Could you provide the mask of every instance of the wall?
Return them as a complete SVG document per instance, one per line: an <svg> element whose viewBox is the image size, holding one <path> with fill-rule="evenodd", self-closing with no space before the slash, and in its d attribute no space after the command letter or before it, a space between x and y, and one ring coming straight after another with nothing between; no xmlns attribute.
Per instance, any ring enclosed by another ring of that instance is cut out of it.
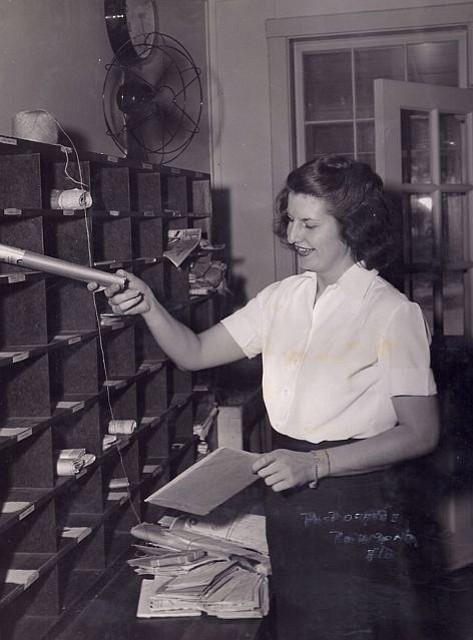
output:
<svg viewBox="0 0 473 640"><path fill-rule="evenodd" d="M210 68L212 83L212 102L214 149L213 159L215 183L223 192L227 192L228 214L231 221L230 231L232 252L236 259L233 269L240 280L246 283L245 295L249 298L275 278L275 246L271 235L272 207L270 115L268 73L268 52L265 31L266 19L392 9L421 7L428 11L428 6L453 4L445 1L402 0L293 0L208 0L210 25Z"/></svg>
<svg viewBox="0 0 473 640"><path fill-rule="evenodd" d="M11 134L11 117L20 110L32 108L43 108L53 112L65 128L81 146L93 150L118 155L119 151L110 138L106 135L102 112L102 89L105 73L105 66L113 57L105 26L102 0L0 0L1 18L0 23L0 75L2 90L0 117L0 134ZM160 29L178 38L182 38L206 76L205 8L204 0L162 0ZM184 156L174 163L184 167L200 166L205 170L209 169L208 116L204 111L201 132Z"/></svg>
<svg viewBox="0 0 473 640"><path fill-rule="evenodd" d="M229 224L228 251L234 258L233 269L242 286L239 298L251 296L275 278L275 254L271 231L272 213L271 152L267 43L265 33L266 19L381 9L450 4L440 0L335 0L186 0L159 0L160 29L183 41L203 70L204 92L206 97L206 10L208 6L208 33L211 87L211 109L214 184L217 188L215 221L222 230ZM9 134L12 115L21 109L41 107L52 111L81 146L115 155L118 151L105 132L102 113L101 96L106 64L112 57L103 17L103 1L96 0L0 0L1 19L0 24L0 77L3 89L0 113L0 133ZM207 104L206 104L199 133L187 151L176 162L179 166L210 168Z"/></svg>
<svg viewBox="0 0 473 640"><path fill-rule="evenodd" d="M203 98L203 109L198 133L184 153L172 164L185 168L198 168L202 171L210 171L210 141L208 108L207 63L206 0L156 0L159 14L159 31L171 35L184 45L191 55L201 72L200 78L202 82ZM196 94L190 92L192 99ZM191 114L196 113L192 109Z"/></svg>

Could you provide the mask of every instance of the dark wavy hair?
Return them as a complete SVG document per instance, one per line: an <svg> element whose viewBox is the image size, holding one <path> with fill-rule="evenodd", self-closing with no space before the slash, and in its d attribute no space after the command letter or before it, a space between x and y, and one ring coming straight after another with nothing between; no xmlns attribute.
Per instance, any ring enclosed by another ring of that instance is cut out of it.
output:
<svg viewBox="0 0 473 640"><path fill-rule="evenodd" d="M286 184L277 197L274 231L281 240L287 243L287 232L288 220L287 209L289 193L300 194L324 199L328 206L328 213L334 216L339 225L341 238L349 248L355 262L364 261L368 269L384 269L396 256L399 244L394 227L394 210L393 203L384 190L382 180L371 168L368 164L340 155L327 155L308 162L292 171L287 178Z"/></svg>

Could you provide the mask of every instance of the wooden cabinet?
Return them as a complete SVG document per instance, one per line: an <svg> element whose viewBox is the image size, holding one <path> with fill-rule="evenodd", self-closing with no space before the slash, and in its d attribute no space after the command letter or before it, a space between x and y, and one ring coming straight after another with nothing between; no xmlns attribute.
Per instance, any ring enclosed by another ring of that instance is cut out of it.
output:
<svg viewBox="0 0 473 640"><path fill-rule="evenodd" d="M159 349L139 317L125 317L110 324L100 324L101 314L110 311L102 294L92 295L82 283L0 262L0 585L0 636L2 640L40 640L65 612L113 565L130 543L129 530L139 519L150 518L142 499L195 460L194 415L198 402L207 398L195 391L196 379L190 372L178 371ZM187 267L177 269L162 256L168 229L199 226L208 237L211 228L210 175L87 152L0 136L0 243L111 271L122 266L145 280L173 314L191 325L197 317L200 329L213 323L212 296L191 298ZM51 192L77 187L75 180L86 183L94 203L87 211L50 209ZM57 450L83 448L96 456L95 462L72 477L56 476ZM103 441L111 418L136 421L137 427L132 433L119 435L116 443L104 450ZM127 479L129 486L114 488L114 484Z"/></svg>

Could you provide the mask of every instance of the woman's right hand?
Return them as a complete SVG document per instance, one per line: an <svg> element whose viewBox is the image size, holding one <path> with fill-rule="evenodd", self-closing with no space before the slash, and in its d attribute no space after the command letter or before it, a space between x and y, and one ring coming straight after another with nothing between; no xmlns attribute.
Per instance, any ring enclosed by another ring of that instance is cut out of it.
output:
<svg viewBox="0 0 473 640"><path fill-rule="evenodd" d="M137 277L130 273L121 269L116 272L116 275L126 278L126 285L124 289L118 284L114 284L104 289L104 293L113 312L122 315L131 315L146 314L151 308L155 298L153 293L147 284ZM87 285L88 291L97 292L98 286L96 283L92 282Z"/></svg>

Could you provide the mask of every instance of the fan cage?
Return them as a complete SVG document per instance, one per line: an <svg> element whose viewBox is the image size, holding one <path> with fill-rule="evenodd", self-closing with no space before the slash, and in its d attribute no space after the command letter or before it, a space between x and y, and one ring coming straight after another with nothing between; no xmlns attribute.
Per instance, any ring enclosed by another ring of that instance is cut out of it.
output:
<svg viewBox="0 0 473 640"><path fill-rule="evenodd" d="M159 32L152 32L125 42L116 54L110 64L106 65L106 74L103 85L102 100L106 132L112 139L121 152L128 156L131 140L147 153L154 154L160 157L158 163L165 164L171 162L184 152L200 130L199 126L203 109L203 93L200 69L185 46L172 36ZM172 119L178 124L171 127L165 120L170 118L157 104L149 105L150 111L138 119L139 107L134 118L120 111L117 102L118 92L124 88L126 77L144 85L156 93L166 89L171 96ZM160 77L165 78L170 70L174 72L178 86L160 85L147 79L145 73L146 69L152 69L153 62L159 54L167 61L167 67ZM150 145L141 133L145 125L153 127L154 122L156 131L160 130L159 139ZM131 60L127 54L132 46L138 51L141 61Z"/></svg>

